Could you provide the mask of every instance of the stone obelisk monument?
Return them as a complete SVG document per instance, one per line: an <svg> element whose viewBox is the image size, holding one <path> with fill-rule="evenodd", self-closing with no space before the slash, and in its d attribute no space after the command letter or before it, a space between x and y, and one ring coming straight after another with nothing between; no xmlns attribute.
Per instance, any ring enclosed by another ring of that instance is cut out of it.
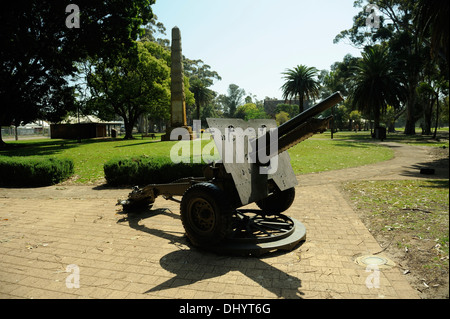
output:
<svg viewBox="0 0 450 319"><path fill-rule="evenodd" d="M166 141L170 140L170 135L173 130L181 127L186 128L190 135L190 139L192 139L192 129L187 126L186 113L184 78L184 72L182 52L181 35L180 30L177 26L172 29L171 63L171 118L170 127L166 129L166 134L162 139Z"/></svg>

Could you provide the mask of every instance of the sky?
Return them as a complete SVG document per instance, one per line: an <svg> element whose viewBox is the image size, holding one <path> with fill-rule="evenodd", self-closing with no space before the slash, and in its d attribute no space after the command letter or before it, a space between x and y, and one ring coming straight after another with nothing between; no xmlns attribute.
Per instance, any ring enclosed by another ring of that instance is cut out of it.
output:
<svg viewBox="0 0 450 319"><path fill-rule="evenodd" d="M283 83L283 72L301 64L321 70L329 70L333 62L342 61L345 55L359 56L361 51L345 43L334 44L333 40L341 31L352 27L354 16L362 9L353 7L354 0L318 0L314 1L294 0L157 0L152 7L154 13L167 29L166 38L171 39L171 29L177 25L180 29L182 38L183 56L193 60L201 59L222 77L222 81L216 81L211 88L220 94L226 94L229 84L235 84L244 89L247 94L255 95L259 101L266 97L282 99L281 87Z"/></svg>

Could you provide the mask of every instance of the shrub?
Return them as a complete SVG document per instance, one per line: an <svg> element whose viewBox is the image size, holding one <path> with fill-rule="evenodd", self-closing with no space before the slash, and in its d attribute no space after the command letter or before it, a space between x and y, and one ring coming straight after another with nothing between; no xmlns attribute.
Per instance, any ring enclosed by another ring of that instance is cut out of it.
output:
<svg viewBox="0 0 450 319"><path fill-rule="evenodd" d="M276 121L278 125L284 124L285 122L289 121L289 114L287 112L281 111L281 112L276 114Z"/></svg>
<svg viewBox="0 0 450 319"><path fill-rule="evenodd" d="M72 160L63 158L62 159L39 157L2 157L0 160L0 185L7 187L31 187L48 186L53 185L65 180L74 174L74 165Z"/></svg>
<svg viewBox="0 0 450 319"><path fill-rule="evenodd" d="M104 164L104 172L107 183L112 186L131 185L138 185L143 186L151 184L159 184L170 183L178 179L188 177L199 177L203 176L203 168L206 164L194 164L184 163L174 164L169 158L161 157L140 157L136 158L116 158L111 160Z"/></svg>

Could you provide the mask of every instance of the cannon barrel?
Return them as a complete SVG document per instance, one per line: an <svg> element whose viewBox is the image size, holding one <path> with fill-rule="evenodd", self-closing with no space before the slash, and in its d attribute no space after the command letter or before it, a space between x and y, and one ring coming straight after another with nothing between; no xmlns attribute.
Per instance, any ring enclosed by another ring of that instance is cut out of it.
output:
<svg viewBox="0 0 450 319"><path fill-rule="evenodd" d="M337 92L309 109L303 112L287 122L278 127L278 140L276 141L277 145L271 145L275 141L270 141L270 132L267 132L266 136L262 136L257 140L257 145L263 145L259 151L265 152L269 159L277 155L282 153L292 147L318 133L323 133L327 129L329 121L332 119L332 116L324 119L315 119L314 117L344 100L340 92ZM270 149L269 153L268 145L270 145ZM261 142L264 144L259 144Z"/></svg>
<svg viewBox="0 0 450 319"><path fill-rule="evenodd" d="M278 134L279 138L292 131L308 120L330 108L344 100L340 92L337 92L332 95L326 99L314 106L298 115L292 119L278 127Z"/></svg>

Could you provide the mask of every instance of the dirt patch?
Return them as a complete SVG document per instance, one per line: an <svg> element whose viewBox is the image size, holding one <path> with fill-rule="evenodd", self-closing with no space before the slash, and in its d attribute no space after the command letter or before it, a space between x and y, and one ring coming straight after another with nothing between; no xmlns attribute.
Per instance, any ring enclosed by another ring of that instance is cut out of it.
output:
<svg viewBox="0 0 450 319"><path fill-rule="evenodd" d="M448 180L404 180L402 181L351 181L343 184L343 193L368 229L381 246L383 254L389 255L397 264L400 269L411 284L420 294L422 299L449 299L449 239Z"/></svg>
<svg viewBox="0 0 450 319"><path fill-rule="evenodd" d="M448 168L449 166L449 148L445 147L441 147L439 148L432 148L429 153L430 156L432 160L432 162L436 168Z"/></svg>
<svg viewBox="0 0 450 319"><path fill-rule="evenodd" d="M441 250L442 245L434 240L413 235L410 231L406 231L393 228L387 232L382 228L386 227L381 219L376 220L366 215L360 218L383 249L383 253L391 256L410 283L413 288L420 292L420 297L424 299L449 299L449 280L448 255Z"/></svg>

